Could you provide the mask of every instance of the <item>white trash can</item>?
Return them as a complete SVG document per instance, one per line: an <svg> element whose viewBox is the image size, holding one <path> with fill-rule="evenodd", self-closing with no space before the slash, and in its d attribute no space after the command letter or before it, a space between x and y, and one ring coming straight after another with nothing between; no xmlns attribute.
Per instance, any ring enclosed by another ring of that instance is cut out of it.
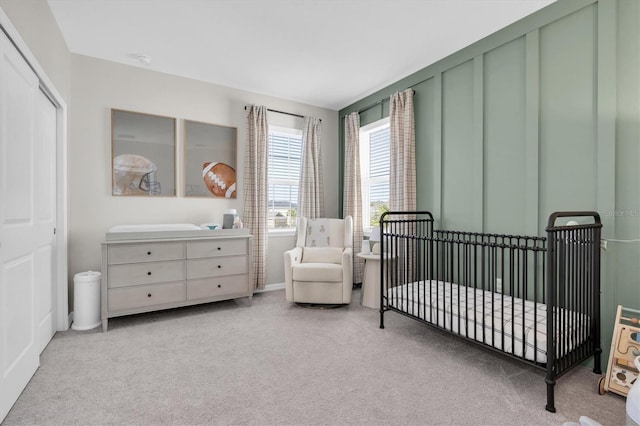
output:
<svg viewBox="0 0 640 426"><path fill-rule="evenodd" d="M101 273L95 271L81 272L74 275L74 311L72 329L77 330L87 330L95 328L101 324L100 287L100 283Z"/></svg>

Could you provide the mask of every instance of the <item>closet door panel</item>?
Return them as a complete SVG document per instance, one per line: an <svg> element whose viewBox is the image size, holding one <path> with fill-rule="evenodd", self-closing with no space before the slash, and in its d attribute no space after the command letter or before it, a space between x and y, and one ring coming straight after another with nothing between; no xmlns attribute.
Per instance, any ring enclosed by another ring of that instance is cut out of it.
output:
<svg viewBox="0 0 640 426"><path fill-rule="evenodd" d="M36 103L34 153L34 213L36 268L38 273L36 283L38 353L42 352L55 333L54 320L54 297L55 255L56 197L56 142L57 128L56 119L57 114L56 107L42 91L38 90Z"/></svg>
<svg viewBox="0 0 640 426"><path fill-rule="evenodd" d="M36 316L35 279L37 275L36 258L34 203L33 157L35 100L38 92L38 79L20 55L2 33L0 33L0 229L0 420L4 418L11 407L34 373L39 363L39 353L36 336Z"/></svg>

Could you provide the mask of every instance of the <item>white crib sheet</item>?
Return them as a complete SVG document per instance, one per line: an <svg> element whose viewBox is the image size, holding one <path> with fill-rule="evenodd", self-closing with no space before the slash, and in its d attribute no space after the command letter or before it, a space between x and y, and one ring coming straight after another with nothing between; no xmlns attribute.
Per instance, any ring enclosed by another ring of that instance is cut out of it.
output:
<svg viewBox="0 0 640 426"><path fill-rule="evenodd" d="M501 294L445 282L432 280L411 283L388 289L388 305L437 325L449 331L486 344L507 353L540 363L546 363L547 340L546 331L547 305ZM561 330L556 330L556 342L563 342L556 350L556 356L564 355L584 340L588 334L589 320L585 315L559 308L559 320L564 322L564 335L559 334ZM502 336L504 329L504 343Z"/></svg>

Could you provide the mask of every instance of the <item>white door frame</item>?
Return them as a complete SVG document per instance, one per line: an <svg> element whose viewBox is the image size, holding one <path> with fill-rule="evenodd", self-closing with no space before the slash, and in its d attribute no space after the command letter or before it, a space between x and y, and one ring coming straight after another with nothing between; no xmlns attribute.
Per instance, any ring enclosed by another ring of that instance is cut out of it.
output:
<svg viewBox="0 0 640 426"><path fill-rule="evenodd" d="M56 273L55 280L55 292L53 296L54 326L57 331L67 330L69 326L68 299L68 267L67 258L68 230L67 219L68 215L67 202L68 198L67 187L67 110L66 103L44 71L18 32L2 9L0 7L0 30L6 34L36 74L40 82L40 87L56 106L57 124L56 159L56 177L57 181L56 198L56 242L55 246L56 262L55 269Z"/></svg>

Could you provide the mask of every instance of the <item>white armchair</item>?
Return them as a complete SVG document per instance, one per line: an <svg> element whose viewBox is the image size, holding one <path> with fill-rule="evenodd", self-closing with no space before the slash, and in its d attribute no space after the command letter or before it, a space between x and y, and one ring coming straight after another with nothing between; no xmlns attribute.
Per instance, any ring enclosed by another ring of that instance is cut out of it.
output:
<svg viewBox="0 0 640 426"><path fill-rule="evenodd" d="M353 285L353 230L352 217L348 216L343 219L331 219L327 218L307 220L304 216L298 219L298 235L296 247L284 253L285 292L287 301L300 303L321 304L350 304Z"/></svg>

